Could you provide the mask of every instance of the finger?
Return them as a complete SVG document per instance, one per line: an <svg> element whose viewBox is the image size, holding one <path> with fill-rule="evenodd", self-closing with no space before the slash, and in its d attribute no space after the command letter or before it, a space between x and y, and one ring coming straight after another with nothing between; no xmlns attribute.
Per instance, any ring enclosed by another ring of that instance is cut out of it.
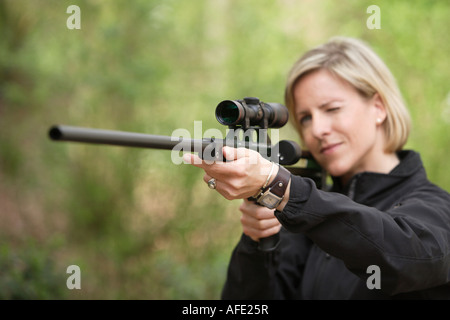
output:
<svg viewBox="0 0 450 320"><path fill-rule="evenodd" d="M205 169L203 170L209 169L215 164L220 164L223 162L219 162L214 160L204 160L197 155L192 153L187 153L183 154L183 159L184 163L189 164L191 164L199 168Z"/></svg>
<svg viewBox="0 0 450 320"><path fill-rule="evenodd" d="M206 182L206 183L213 178L211 177L213 176L211 176L206 173L205 173L203 177L204 182Z"/></svg>
<svg viewBox="0 0 450 320"><path fill-rule="evenodd" d="M264 231L262 230L270 229L279 225L280 225L280 223L276 218L264 219L257 219L249 215L243 214L241 217L241 224L256 230Z"/></svg>
<svg viewBox="0 0 450 320"><path fill-rule="evenodd" d="M269 209L265 207L259 205L254 202L246 200L240 205L239 210L244 214L246 214L258 220L275 218L274 211L276 210L272 209Z"/></svg>
<svg viewBox="0 0 450 320"><path fill-rule="evenodd" d="M245 148L234 148L226 146L224 147L223 147L222 151L225 159L229 161L236 160L244 157L249 156L250 150Z"/></svg>
<svg viewBox="0 0 450 320"><path fill-rule="evenodd" d="M184 153L183 156L183 161L187 164L191 164L200 167L202 164L203 166L203 160L195 154L191 153Z"/></svg>
<svg viewBox="0 0 450 320"><path fill-rule="evenodd" d="M281 225L277 226L276 226L269 229L261 230L254 229L250 227L247 227L243 226L243 233L250 237L253 241L258 241L263 238L266 238L273 235L278 233L281 229Z"/></svg>

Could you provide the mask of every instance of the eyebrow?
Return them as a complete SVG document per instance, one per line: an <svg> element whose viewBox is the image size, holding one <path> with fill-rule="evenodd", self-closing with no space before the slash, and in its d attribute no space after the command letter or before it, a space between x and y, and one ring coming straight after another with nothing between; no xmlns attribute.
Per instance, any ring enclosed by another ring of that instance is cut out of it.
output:
<svg viewBox="0 0 450 320"><path fill-rule="evenodd" d="M326 102L318 106L318 109L321 109L335 102L342 102L345 100L337 99L333 99L331 100ZM302 111L300 111L295 114L299 115L307 114L309 112L306 110Z"/></svg>

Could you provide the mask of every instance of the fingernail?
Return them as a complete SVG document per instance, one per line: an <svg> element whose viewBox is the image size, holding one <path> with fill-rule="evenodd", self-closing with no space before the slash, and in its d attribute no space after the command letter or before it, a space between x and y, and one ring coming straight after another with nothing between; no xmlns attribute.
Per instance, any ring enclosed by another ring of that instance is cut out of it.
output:
<svg viewBox="0 0 450 320"><path fill-rule="evenodd" d="M183 154L183 159L185 163L190 164L191 164L192 160L191 162L191 154L187 153Z"/></svg>

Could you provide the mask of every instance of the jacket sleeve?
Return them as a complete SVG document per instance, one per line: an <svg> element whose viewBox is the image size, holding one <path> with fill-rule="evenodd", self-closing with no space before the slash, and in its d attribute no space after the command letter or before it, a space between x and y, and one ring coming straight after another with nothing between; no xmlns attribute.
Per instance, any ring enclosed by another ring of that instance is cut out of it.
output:
<svg viewBox="0 0 450 320"><path fill-rule="evenodd" d="M251 299L271 300L272 299L297 299L301 282L301 275L311 243L308 239L301 234L288 233L283 227L280 232L280 241L277 247L273 251L267 252L263 252L258 249L258 243L247 236L244 233L232 254L228 269L227 278L222 293L222 299L230 300Z"/></svg>
<svg viewBox="0 0 450 320"><path fill-rule="evenodd" d="M276 210L276 216L287 230L304 234L325 251L343 261L349 270L366 280L368 266L377 265L381 272L381 290L391 295L399 293L420 290L445 284L450 281L450 219L448 194L433 189L429 192L412 193L402 201L402 205L384 211L357 203L342 194L318 190L311 179L292 176L290 198L282 212Z"/></svg>

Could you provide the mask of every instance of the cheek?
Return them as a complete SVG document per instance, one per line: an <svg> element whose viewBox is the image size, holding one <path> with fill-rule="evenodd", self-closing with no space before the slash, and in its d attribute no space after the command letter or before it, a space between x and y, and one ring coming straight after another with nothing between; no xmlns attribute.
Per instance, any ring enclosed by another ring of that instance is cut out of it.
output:
<svg viewBox="0 0 450 320"><path fill-rule="evenodd" d="M347 116L343 115L336 119L333 124L333 128L334 132L342 136L349 140L349 142L354 142L365 141L371 137L375 134L375 127L366 114L358 113L353 114L355 115Z"/></svg>
<svg viewBox="0 0 450 320"><path fill-rule="evenodd" d="M348 125L349 130L347 130L349 138L354 142L360 144L366 145L370 144L375 139L376 133L376 126L372 122L368 121L367 122L367 118L361 117L358 120L358 117L354 123Z"/></svg>
<svg viewBox="0 0 450 320"><path fill-rule="evenodd" d="M317 146L318 142L318 140L313 137L309 130L302 130L301 133L302 140L307 149L311 151L315 149L314 147Z"/></svg>

